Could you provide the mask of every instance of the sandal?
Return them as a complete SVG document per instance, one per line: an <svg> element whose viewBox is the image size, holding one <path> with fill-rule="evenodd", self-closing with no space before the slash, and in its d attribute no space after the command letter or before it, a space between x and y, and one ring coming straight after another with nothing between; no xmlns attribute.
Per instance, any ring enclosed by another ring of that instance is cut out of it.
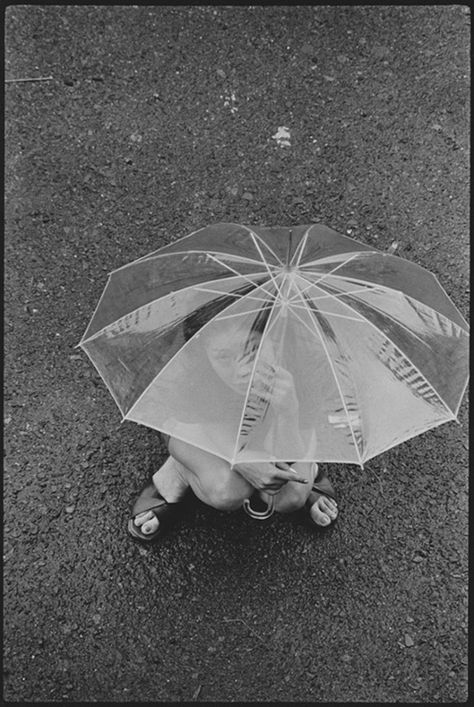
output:
<svg viewBox="0 0 474 707"><path fill-rule="evenodd" d="M132 516L128 522L128 533L135 539L148 543L155 541L171 523L172 519L176 516L181 501L174 503L168 503L160 494L152 482L148 482L142 490L135 503L132 510ZM153 533L146 534L142 532L140 527L135 525L134 518L139 514L146 512L151 510L159 522L159 528Z"/></svg>
<svg viewBox="0 0 474 707"><path fill-rule="evenodd" d="M334 488L328 478L325 470L320 468L318 475L313 483L312 488L305 505L308 512L320 496L326 496L336 501L336 496ZM333 520L326 526L320 526L311 519L311 523L321 529L332 526L337 519Z"/></svg>

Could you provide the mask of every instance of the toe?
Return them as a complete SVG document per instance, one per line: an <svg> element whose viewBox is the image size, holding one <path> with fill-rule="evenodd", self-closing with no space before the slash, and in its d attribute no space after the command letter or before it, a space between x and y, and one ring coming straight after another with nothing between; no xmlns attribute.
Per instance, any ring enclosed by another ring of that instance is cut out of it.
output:
<svg viewBox="0 0 474 707"><path fill-rule="evenodd" d="M331 521L330 517L325 513L320 511L315 503L310 510L310 515L312 519L317 525L324 526L328 525Z"/></svg>
<svg viewBox="0 0 474 707"><path fill-rule="evenodd" d="M150 510L145 512L137 514L134 518L134 524L139 527L141 526L148 521L153 517L153 515Z"/></svg>
<svg viewBox="0 0 474 707"><path fill-rule="evenodd" d="M145 522L141 527L142 532L145 534L149 534L155 532L158 528L159 523L157 519L154 516L152 519Z"/></svg>
<svg viewBox="0 0 474 707"><path fill-rule="evenodd" d="M337 503L332 499L328 497L322 496L318 501L318 505L321 511L322 511L331 517L332 519L336 517L338 511L337 507Z"/></svg>
<svg viewBox="0 0 474 707"><path fill-rule="evenodd" d="M324 526L328 525L335 520L338 514L337 505L333 499L321 495L312 506L310 510L310 514L313 521L318 525Z"/></svg>

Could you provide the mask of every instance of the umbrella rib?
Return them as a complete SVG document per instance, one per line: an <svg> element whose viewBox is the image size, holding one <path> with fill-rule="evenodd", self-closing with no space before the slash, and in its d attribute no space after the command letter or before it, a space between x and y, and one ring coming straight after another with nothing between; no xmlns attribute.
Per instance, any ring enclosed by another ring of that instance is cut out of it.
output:
<svg viewBox="0 0 474 707"><path fill-rule="evenodd" d="M247 276L239 272L225 263L221 261L216 257L210 254L209 253L209 257L210 257L216 262L226 268L240 277L244 279L246 279L250 282L252 282ZM271 279L274 281L274 279L271 273L267 270L265 273L265 271L261 274L269 274ZM273 294L269 293L265 290L263 290L269 294L269 296L273 296ZM275 282L275 286L278 288L278 287Z"/></svg>
<svg viewBox="0 0 474 707"><path fill-rule="evenodd" d="M226 315L222 316L218 315L217 314L214 320L214 321L218 321L236 318L251 314L258 313L262 311L262 307L260 306L259 308L242 312ZM267 302L269 301L262 300L262 302L268 303Z"/></svg>
<svg viewBox="0 0 474 707"><path fill-rule="evenodd" d="M248 403L250 395L261 349L262 349L266 334L270 330L269 325L272 319L274 313L277 299L275 299L272 304L270 312L263 331L260 340L254 359L247 389L240 419L237 431L237 436L232 455L232 466L235 462L239 441L241 434L242 425L245 418L245 413Z"/></svg>
<svg viewBox="0 0 474 707"><path fill-rule="evenodd" d="M449 300L451 300L448 294L436 275L426 268L418 264L388 253L376 250L370 251L369 250L359 251L359 256L382 256L385 258L395 259L398 263L401 260L416 266L422 271L429 274L436 282L438 286ZM331 275L336 278L373 286L373 282L350 276ZM455 311L463 321L464 327L457 324L449 317L445 315L452 323L468 332L470 326L457 307L453 304ZM317 264L324 264L330 262L334 259L330 257L316 260L309 263L303 263L300 268L312 267ZM386 285L377 285L385 290L398 292L399 290L390 287ZM419 302L419 300L410 296L414 301ZM358 242L353 239L346 237L351 241ZM320 275L315 272L311 274Z"/></svg>
<svg viewBox="0 0 474 707"><path fill-rule="evenodd" d="M463 399L465 392L469 383L469 378L468 378L465 383L461 394L454 415L455 413L455 421L459 423L458 415Z"/></svg>
<svg viewBox="0 0 474 707"><path fill-rule="evenodd" d="M444 418L433 421L430 425L422 425L410 428L410 432L400 436L396 441L391 443L385 447L377 449L377 451L371 453L370 455L364 456L364 463L377 456L407 441L420 434L422 434L441 425L452 421L452 417L448 419Z"/></svg>
<svg viewBox="0 0 474 707"><path fill-rule="evenodd" d="M80 347L84 344L89 342L95 339L118 321L124 317L132 315L140 310L176 293L177 292L167 292L167 293L159 297L149 301L114 320L102 328L86 339L83 338L77 346ZM235 295L232 290L228 291L224 290L207 290L203 287L201 291L208 291L220 295L219 296L233 294L233 296L241 298L246 296L244 295ZM229 282L243 276L240 275L232 277L228 277L224 279L213 279L203 284L211 284L217 282ZM194 284L180 289L177 293L181 293L191 289L200 289L201 285ZM252 299L256 299L259 301L265 302L268 300L252 297ZM258 289L263 285L257 285L256 283L249 280ZM261 273L255 273L255 275L266 275L266 271Z"/></svg>
<svg viewBox="0 0 474 707"><path fill-rule="evenodd" d="M360 318L348 316L341 314L325 311L318 308L318 309L322 314L348 320L359 322L364 321ZM302 305L299 305L292 301L290 304L291 308L302 309L306 309L306 307Z"/></svg>
<svg viewBox="0 0 474 707"><path fill-rule="evenodd" d="M231 294L224 291L215 290L210 288L195 286L195 291L219 295L226 294ZM251 299L260 302L265 303L269 300L265 298L254 297L251 295L243 295L237 294L231 291L234 296L239 299L244 299L242 298Z"/></svg>
<svg viewBox="0 0 474 707"><path fill-rule="evenodd" d="M424 345L429 348L429 344L428 344L404 324L399 321L383 310L377 307L373 304L364 300L359 300L364 304L373 309L383 314L389 319L405 330ZM341 292L336 295L328 292L328 297L333 297L336 301L347 307L352 311L356 311L351 305L340 298L345 295L354 294L354 292ZM369 321L362 313L357 312L365 321ZM370 289L369 292L371 292L375 289L379 289L384 291L384 287ZM397 294L401 294L399 290L394 290ZM314 298L318 301L324 297L319 298ZM367 293L367 288L366 290L361 290ZM302 276L301 275L302 279L307 279ZM309 288L305 288L305 290Z"/></svg>
<svg viewBox="0 0 474 707"><path fill-rule="evenodd" d="M162 253L159 252L146 255L124 266L112 271L112 273L116 272L130 265L134 265L146 260L154 260L154 259L192 254L205 255L211 256L212 255L228 259L234 262L251 263L251 264L262 265L262 261L245 256L238 255L222 251L214 250L187 249L180 251L173 251ZM267 265L276 269L280 266L269 263Z"/></svg>
<svg viewBox="0 0 474 707"><path fill-rule="evenodd" d="M98 302L90 319L84 334L80 341L75 348L81 347L84 342L89 339L85 339L85 335L89 329L92 322L104 298L106 289L111 279L111 275L109 273L107 282L102 292Z"/></svg>
<svg viewBox="0 0 474 707"><path fill-rule="evenodd" d="M261 257L261 261L263 265L267 268L269 276L270 276L277 291L281 298L282 294L278 284L273 275L268 267L267 262L266 262L262 251L254 235L251 231L251 236L254 242L254 244L258 251Z"/></svg>
<svg viewBox="0 0 474 707"><path fill-rule="evenodd" d="M322 335L320 331L315 317L313 313L302 295L301 300L306 307L308 315L315 327L315 331L317 334L322 345L337 387L342 404L346 413L347 423L349 426L358 458L360 467L363 465L362 458L356 438L350 416L339 381L337 374Z"/></svg>
<svg viewBox="0 0 474 707"><path fill-rule="evenodd" d="M316 285L323 280L330 276L340 268L355 259L359 256L359 253L355 253L345 260L337 265L337 266L328 272L324 274L317 280Z"/></svg>
<svg viewBox="0 0 474 707"><path fill-rule="evenodd" d="M166 255L172 255L176 253L183 252L192 252L188 250L182 251L177 251L162 253L158 252L163 248L165 248L178 242L182 242L194 236L201 231L205 230L205 227L204 227L190 233L176 240L171 243L164 246L156 251L152 251L149 253L121 266L121 267L111 271L111 273L116 272L119 270L126 268L148 258L165 256ZM247 226L242 225L235 222L229 222L223 225L229 225L236 226L249 230ZM206 251L194 251L202 253Z"/></svg>
<svg viewBox="0 0 474 707"><path fill-rule="evenodd" d="M131 407L126 414L123 419L127 419L127 417L143 397L148 390L172 363L178 355L182 354L182 351L189 347L189 344L195 340L214 320L212 317L206 324L196 331L174 355L170 359L145 388ZM221 310L224 311L235 304L235 302L232 302ZM262 286L259 286L255 289L261 289Z"/></svg>
<svg viewBox="0 0 474 707"><path fill-rule="evenodd" d="M111 396L123 416L124 413L121 405L116 395L111 387L105 378L103 378L101 373L87 349L83 349L91 362L95 369L99 374Z"/></svg>
<svg viewBox="0 0 474 707"><path fill-rule="evenodd" d="M274 268L275 270L279 270L280 266L269 263L264 263L260 260L244 257L246 256L233 256L227 253L219 251L207 251L208 253L219 257L225 259L227 256L231 262L238 262L254 264L259 266L264 264L266 268Z"/></svg>
<svg viewBox="0 0 474 707"><path fill-rule="evenodd" d="M267 243L257 234L247 226L244 225L243 227L246 228L251 236L252 237L257 240L257 238L275 258L278 262L281 267L285 266L283 262L279 257ZM262 255L263 263L265 260ZM256 245L255 241L253 245ZM258 249L260 254L260 249Z"/></svg>
<svg viewBox="0 0 474 707"><path fill-rule="evenodd" d="M364 284L374 287L374 286L387 292L401 293L423 306L428 307L434 311L438 311L432 307L430 307L413 296L405 294L402 290L385 285L379 284L376 285L372 282L351 276L331 275L331 277L344 280L346 282ZM449 317L443 314L443 316L451 322L455 326L468 333L469 327L466 321L466 329L465 329L455 322ZM455 306L456 311L465 322L464 318ZM448 298L450 300L449 296L443 288L441 288ZM441 286L435 275L438 286ZM421 269L430 272L423 268Z"/></svg>
<svg viewBox="0 0 474 707"><path fill-rule="evenodd" d="M303 236L298 245L291 259L290 266L293 266L293 263L296 257L297 259L293 267L299 267L303 253L304 249L305 249L309 234L312 227L311 225L306 231Z"/></svg>
<svg viewBox="0 0 474 707"><path fill-rule="evenodd" d="M447 409L451 416L453 416L453 412L439 394L430 382L426 378L415 364L414 364L406 353L382 330L376 325L369 320L362 314L359 315L362 317L361 321L363 321L376 330L380 334L407 360L414 370L424 381L445 408ZM354 311L352 307L342 300L335 297L336 300L352 311ZM417 339L416 335L414 335Z"/></svg>
<svg viewBox="0 0 474 707"><path fill-rule="evenodd" d="M341 290L341 294L345 294L347 295L352 294L372 292L383 288L379 288L375 286L371 288L366 287L351 291L343 292ZM309 280L307 276L300 273L299 275L309 283L308 286L300 290L302 294L303 294L313 286L316 284ZM334 295L330 293L325 293L325 294L311 299L318 301L329 298L334 297Z"/></svg>
<svg viewBox="0 0 474 707"><path fill-rule="evenodd" d="M329 264L333 262L337 262L342 257L350 256L349 261L353 256L362 257L367 257L375 255L385 255L381 251L373 250L375 251L360 250L358 251L352 251L344 252L311 261L300 264L300 268L306 268L313 267L316 265L320 265Z"/></svg>

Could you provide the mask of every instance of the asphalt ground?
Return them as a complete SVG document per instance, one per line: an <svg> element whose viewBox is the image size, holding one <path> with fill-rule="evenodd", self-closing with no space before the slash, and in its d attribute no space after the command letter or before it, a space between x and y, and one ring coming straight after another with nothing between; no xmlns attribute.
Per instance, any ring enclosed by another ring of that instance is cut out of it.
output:
<svg viewBox="0 0 474 707"><path fill-rule="evenodd" d="M375 6L17 6L6 9L5 109L4 594L4 701L9 702L461 702L467 699L467 397L456 423L445 424L370 461L364 468L332 464L328 471L338 493L340 516L335 527L316 533L299 517L273 517L265 523L191 503L175 528L153 549L136 545L125 532L131 506L144 478L164 460L158 433L121 420L117 407L85 355L76 348L105 285L108 272L206 224L224 221L266 225L320 222L384 250L396 240L399 254L433 271L466 318L469 300L469 8L463 5ZM281 126L290 134L288 146L276 140Z"/></svg>

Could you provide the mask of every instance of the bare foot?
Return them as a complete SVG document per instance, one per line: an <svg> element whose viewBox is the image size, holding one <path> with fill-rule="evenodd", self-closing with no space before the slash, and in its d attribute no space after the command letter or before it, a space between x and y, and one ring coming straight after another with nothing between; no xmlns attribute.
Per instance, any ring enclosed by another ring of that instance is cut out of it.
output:
<svg viewBox="0 0 474 707"><path fill-rule="evenodd" d="M143 533L147 535L153 533L157 531L159 526L159 522L155 515L152 511L146 511L135 516L133 521L136 526L140 528Z"/></svg>
<svg viewBox="0 0 474 707"><path fill-rule="evenodd" d="M321 494L317 494L318 497L309 509L310 516L314 523L321 526L326 526L335 521L338 515L337 502L329 497Z"/></svg>

